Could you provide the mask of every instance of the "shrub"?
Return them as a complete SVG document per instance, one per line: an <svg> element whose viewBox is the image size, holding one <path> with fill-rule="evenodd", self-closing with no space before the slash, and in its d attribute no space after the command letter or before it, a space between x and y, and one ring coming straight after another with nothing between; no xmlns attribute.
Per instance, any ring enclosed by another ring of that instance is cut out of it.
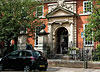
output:
<svg viewBox="0 0 100 72"><path fill-rule="evenodd" d="M97 49L93 51L93 61L100 61L100 44L98 44L97 47Z"/></svg>

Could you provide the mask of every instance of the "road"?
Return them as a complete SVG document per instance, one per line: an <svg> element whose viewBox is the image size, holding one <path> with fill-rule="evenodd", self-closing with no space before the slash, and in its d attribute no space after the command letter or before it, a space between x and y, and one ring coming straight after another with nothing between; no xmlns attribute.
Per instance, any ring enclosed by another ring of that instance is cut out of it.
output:
<svg viewBox="0 0 100 72"><path fill-rule="evenodd" d="M49 67L46 72L100 72L100 69L90 69L78 68L72 68L60 67ZM23 71L16 71L10 70L6 70L4 71L0 71L3 72L25 72ZM29 71L32 72L45 72L43 71Z"/></svg>

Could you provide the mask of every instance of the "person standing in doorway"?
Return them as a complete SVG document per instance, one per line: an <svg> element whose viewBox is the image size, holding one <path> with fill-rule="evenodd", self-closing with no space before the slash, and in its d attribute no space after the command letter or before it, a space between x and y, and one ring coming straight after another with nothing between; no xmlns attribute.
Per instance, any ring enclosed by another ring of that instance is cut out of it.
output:
<svg viewBox="0 0 100 72"><path fill-rule="evenodd" d="M65 49L67 44L65 40L64 39L63 37L61 44L62 50L62 54L65 54Z"/></svg>

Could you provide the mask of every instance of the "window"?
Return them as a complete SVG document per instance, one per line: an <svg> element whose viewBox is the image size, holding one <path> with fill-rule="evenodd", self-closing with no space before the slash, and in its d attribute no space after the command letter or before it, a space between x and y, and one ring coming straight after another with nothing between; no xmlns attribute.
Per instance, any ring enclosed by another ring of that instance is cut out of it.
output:
<svg viewBox="0 0 100 72"><path fill-rule="evenodd" d="M35 51L32 52L33 56L37 58L38 57L42 55L38 52L36 51Z"/></svg>
<svg viewBox="0 0 100 72"><path fill-rule="evenodd" d="M83 13L86 14L90 14L92 11L92 7L91 3L93 2L88 1L84 1L83 4Z"/></svg>
<svg viewBox="0 0 100 72"><path fill-rule="evenodd" d="M36 45L38 45L38 36L36 34Z"/></svg>
<svg viewBox="0 0 100 72"><path fill-rule="evenodd" d="M22 51L20 56L32 56L30 52Z"/></svg>
<svg viewBox="0 0 100 72"><path fill-rule="evenodd" d="M9 57L18 57L19 56L19 52L17 51L13 51L15 52L11 52L8 56Z"/></svg>
<svg viewBox="0 0 100 72"><path fill-rule="evenodd" d="M36 16L38 17L42 17L43 15L43 6L38 6L36 10Z"/></svg>
<svg viewBox="0 0 100 72"><path fill-rule="evenodd" d="M93 46L94 41L92 40L87 40L85 39L89 36L85 36L84 41L84 46ZM85 29L86 28L88 24L84 24L83 28L84 26L84 31Z"/></svg>
<svg viewBox="0 0 100 72"><path fill-rule="evenodd" d="M37 47L38 43L38 38L39 38L36 32L35 34L35 44Z"/></svg>

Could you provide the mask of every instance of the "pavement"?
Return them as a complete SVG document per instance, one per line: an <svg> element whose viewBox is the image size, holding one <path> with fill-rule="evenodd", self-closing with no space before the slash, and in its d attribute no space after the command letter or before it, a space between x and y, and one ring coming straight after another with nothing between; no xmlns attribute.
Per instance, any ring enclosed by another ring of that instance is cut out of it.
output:
<svg viewBox="0 0 100 72"><path fill-rule="evenodd" d="M100 69L100 61L90 61L86 62L82 61L70 60L64 60L56 59L52 60L54 59L50 59L48 60L49 66L50 67L61 67L74 68L83 68L87 66L87 68L94 69Z"/></svg>
<svg viewBox="0 0 100 72"><path fill-rule="evenodd" d="M46 70L48 71L33 71L35 70L31 71L29 72L100 72L100 69L90 69L78 68L73 68L61 67L50 67ZM20 71L10 70L6 70L4 71L0 71L1 72L23 72L25 71Z"/></svg>
<svg viewBox="0 0 100 72"><path fill-rule="evenodd" d="M66 67L52 67L51 70L50 69L49 67L47 72L100 72L100 69L84 69L84 68L66 68ZM52 71L51 70L52 70Z"/></svg>

